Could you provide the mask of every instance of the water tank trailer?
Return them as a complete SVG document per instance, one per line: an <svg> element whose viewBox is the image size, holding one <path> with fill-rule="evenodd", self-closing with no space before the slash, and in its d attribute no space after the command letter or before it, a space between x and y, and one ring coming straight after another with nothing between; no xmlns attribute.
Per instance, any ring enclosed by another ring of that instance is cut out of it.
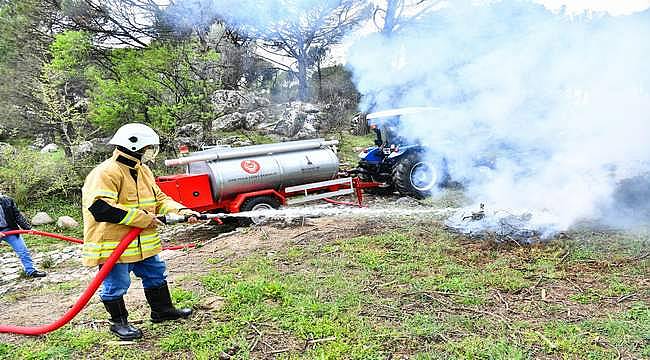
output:
<svg viewBox="0 0 650 360"><path fill-rule="evenodd" d="M192 153L188 156L164 161L167 166L185 166L185 174L158 177L156 181L163 192L187 207L200 212L216 212L235 213L256 210L276 209L283 205L296 204L355 193L360 206L362 199L362 189L379 185L374 183L364 182L357 178L339 177L339 161L334 148L338 144L338 140L313 139L233 148L219 147Z"/></svg>

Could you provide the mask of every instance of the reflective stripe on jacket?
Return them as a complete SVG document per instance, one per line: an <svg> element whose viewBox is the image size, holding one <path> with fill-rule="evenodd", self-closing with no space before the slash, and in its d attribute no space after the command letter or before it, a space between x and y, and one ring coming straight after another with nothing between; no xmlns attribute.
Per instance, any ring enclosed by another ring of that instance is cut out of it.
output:
<svg viewBox="0 0 650 360"><path fill-rule="evenodd" d="M141 163L138 159L116 149L111 158L103 162L93 169L86 178L82 191L82 211L84 223L84 241L82 259L83 264L87 266L94 266L104 263L121 240L131 227L136 227L144 229L138 238L132 241L119 260L120 263L133 263L158 254L161 250L161 241L156 229L145 229L152 221L151 214L165 214L169 212L177 212L186 207L174 201L160 190L149 167ZM123 210L127 213L118 223L98 222L88 209L96 200L102 200L112 207ZM137 182L132 175L132 170L136 174Z"/></svg>

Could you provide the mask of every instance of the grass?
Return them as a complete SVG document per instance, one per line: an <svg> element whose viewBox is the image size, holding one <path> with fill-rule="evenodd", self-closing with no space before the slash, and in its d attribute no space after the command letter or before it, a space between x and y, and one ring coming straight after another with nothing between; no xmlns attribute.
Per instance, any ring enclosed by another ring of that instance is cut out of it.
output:
<svg viewBox="0 0 650 360"><path fill-rule="evenodd" d="M364 149L374 145L375 134L371 134L363 136L356 136L341 132L334 137L339 140L338 155L341 163L346 163L353 167L359 162L358 154Z"/></svg>
<svg viewBox="0 0 650 360"><path fill-rule="evenodd" d="M389 229L377 235L314 241L273 251L260 251L241 258L205 262L214 270L207 275L184 275L182 284L196 283L196 289L174 287L172 295L177 304L200 309L192 320L169 324L142 324L147 338L133 346L117 346L106 343L110 335L76 326L64 328L42 339L35 339L19 344L0 344L0 358L81 358L91 355L98 358L184 358L211 359L228 354L234 359L262 358L299 359L377 359L396 358L427 359L597 359L642 358L650 356L650 291L647 280L649 260L643 256L644 247L623 245L625 236L617 233L614 253L602 242L585 234L574 234L589 241L555 241L543 246L494 245L472 242L430 224L409 225L391 224ZM200 304L203 296L224 298L224 306L203 311Z"/></svg>

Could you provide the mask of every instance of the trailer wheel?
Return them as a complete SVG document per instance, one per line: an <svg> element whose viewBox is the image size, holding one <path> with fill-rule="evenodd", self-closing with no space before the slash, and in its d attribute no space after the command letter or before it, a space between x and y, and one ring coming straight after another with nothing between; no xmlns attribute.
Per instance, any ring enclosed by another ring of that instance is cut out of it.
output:
<svg viewBox="0 0 650 360"><path fill-rule="evenodd" d="M271 196L258 196L260 197L249 198L242 204L240 208L240 212L263 210L268 210L277 209L281 206L281 202L275 197ZM262 217L254 217L250 218L240 218L239 222L241 226L247 226L253 224L257 225L262 223L265 219Z"/></svg>
<svg viewBox="0 0 650 360"><path fill-rule="evenodd" d="M393 183L400 194L404 196L410 196L419 199L423 199L431 195L433 192L444 184L446 177L443 160L438 164L423 159L417 154L411 154L400 160L395 166L393 172Z"/></svg>

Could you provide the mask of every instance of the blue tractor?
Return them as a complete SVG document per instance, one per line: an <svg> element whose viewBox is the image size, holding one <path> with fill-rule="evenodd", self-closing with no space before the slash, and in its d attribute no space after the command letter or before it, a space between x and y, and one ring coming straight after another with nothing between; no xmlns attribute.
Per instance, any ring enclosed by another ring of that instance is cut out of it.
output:
<svg viewBox="0 0 650 360"><path fill-rule="evenodd" d="M381 194L390 194L397 192L401 195L424 199L449 183L449 178L446 159L442 157L436 157L429 147L418 142L404 137L400 133L400 117L430 111L432 108L404 108L377 112L367 115L368 124L376 136L373 146L366 149L359 155L360 159L358 167L355 171L363 180L382 183L380 187L366 190L372 193Z"/></svg>

